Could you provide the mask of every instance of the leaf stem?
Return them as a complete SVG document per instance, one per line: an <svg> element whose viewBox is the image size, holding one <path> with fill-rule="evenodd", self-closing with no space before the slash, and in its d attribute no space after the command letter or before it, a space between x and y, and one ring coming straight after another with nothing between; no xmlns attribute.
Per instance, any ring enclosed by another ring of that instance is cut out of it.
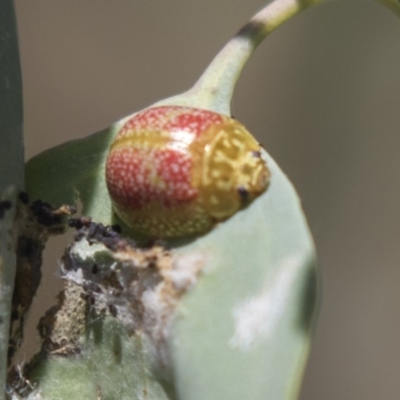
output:
<svg viewBox="0 0 400 400"><path fill-rule="evenodd" d="M385 5L395 13L400 16L400 1L396 0L375 0L378 2Z"/></svg>
<svg viewBox="0 0 400 400"><path fill-rule="evenodd" d="M206 108L226 115L230 115L230 103L236 83L243 68L258 45L274 30L286 21L308 7L322 3L327 0L274 0L251 18L225 46L217 55L191 90L180 95L164 100L155 105L173 104L178 105L189 105L193 107Z"/></svg>

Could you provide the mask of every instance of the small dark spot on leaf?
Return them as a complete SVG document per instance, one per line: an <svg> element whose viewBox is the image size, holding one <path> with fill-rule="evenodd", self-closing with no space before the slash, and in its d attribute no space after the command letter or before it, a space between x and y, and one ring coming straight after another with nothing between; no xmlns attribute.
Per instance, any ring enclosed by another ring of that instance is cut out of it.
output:
<svg viewBox="0 0 400 400"><path fill-rule="evenodd" d="M8 359L12 359L13 358L15 354L17 349L15 344L10 344L8 347Z"/></svg>
<svg viewBox="0 0 400 400"><path fill-rule="evenodd" d="M75 236L75 241L78 241L82 239L85 235L85 233L83 232L78 232Z"/></svg>
<svg viewBox="0 0 400 400"><path fill-rule="evenodd" d="M67 223L69 227L78 229L82 228L83 225L82 224L80 218L71 218L69 219L68 219Z"/></svg>
<svg viewBox="0 0 400 400"><path fill-rule="evenodd" d="M116 305L110 304L109 303L108 308L110 313L113 317L117 317L117 308L114 306Z"/></svg>
<svg viewBox="0 0 400 400"><path fill-rule="evenodd" d="M38 223L48 227L49 226L62 223L62 219L61 216L53 213L54 209L51 205L41 200L37 200L32 203L30 207L34 215L36 216Z"/></svg>
<svg viewBox="0 0 400 400"><path fill-rule="evenodd" d="M111 226L112 230L118 233L121 233L122 231L121 227L119 226L121 225L116 224Z"/></svg>
<svg viewBox="0 0 400 400"><path fill-rule="evenodd" d="M2 219L4 217L5 211L9 210L12 206L12 203L10 201L6 200L0 202L0 219Z"/></svg>
<svg viewBox="0 0 400 400"><path fill-rule="evenodd" d="M18 246L17 251L20 256L28 258L32 256L37 250L37 244L35 244L34 240L26 236L21 236L18 241Z"/></svg>
<svg viewBox="0 0 400 400"><path fill-rule="evenodd" d="M14 321L19 319L19 315L18 311L14 310L13 310L11 314L11 320L13 320Z"/></svg>
<svg viewBox="0 0 400 400"><path fill-rule="evenodd" d="M100 286L96 285L93 290L94 292L98 293L102 293L102 290Z"/></svg>
<svg viewBox="0 0 400 400"><path fill-rule="evenodd" d="M20 201L24 204L28 204L29 202L29 196L26 192L22 191L21 191L18 196Z"/></svg>
<svg viewBox="0 0 400 400"><path fill-rule="evenodd" d="M87 300L89 296L87 295L89 294L84 293L80 293L80 298L84 300Z"/></svg>
<svg viewBox="0 0 400 400"><path fill-rule="evenodd" d="M82 225L86 227L90 226L90 225L92 221L92 219L90 217L86 216L82 216L80 220Z"/></svg>
<svg viewBox="0 0 400 400"><path fill-rule="evenodd" d="M0 207L4 209L5 210L7 210L11 208L12 207L12 203L10 201L6 200L5 201L1 201L0 203Z"/></svg>

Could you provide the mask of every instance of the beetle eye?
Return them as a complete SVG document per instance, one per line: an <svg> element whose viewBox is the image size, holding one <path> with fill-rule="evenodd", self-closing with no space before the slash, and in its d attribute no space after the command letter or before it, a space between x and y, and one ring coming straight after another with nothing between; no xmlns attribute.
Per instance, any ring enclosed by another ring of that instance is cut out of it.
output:
<svg viewBox="0 0 400 400"><path fill-rule="evenodd" d="M244 202L248 201L249 197L249 193L245 187L241 186L240 185L237 189L237 191L242 201Z"/></svg>

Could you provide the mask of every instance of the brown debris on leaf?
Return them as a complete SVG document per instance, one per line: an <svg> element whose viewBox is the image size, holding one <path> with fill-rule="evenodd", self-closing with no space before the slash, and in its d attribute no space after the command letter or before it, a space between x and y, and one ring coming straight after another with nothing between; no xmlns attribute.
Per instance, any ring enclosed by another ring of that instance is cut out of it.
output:
<svg viewBox="0 0 400 400"><path fill-rule="evenodd" d="M115 319L127 334L128 340L140 337L144 340L157 369L166 367L169 363L167 343L172 322L177 314L177 307L181 296L193 287L206 261L204 255L195 254L183 255L173 253L158 242L144 248L138 247L134 241L121 235L118 226L105 226L94 222L87 217L69 219L68 225L76 229L75 241L66 249L62 259L62 278L65 282L64 290L58 295L58 304L50 308L39 322L38 330L42 340L42 349L23 369L22 373L17 374L15 370L9 374L9 382L14 394L19 392L14 386L22 383L21 376L25 382L29 382L32 371L48 357L86 357L95 349L98 338L103 335L95 329L101 329L102 324L96 323L105 319ZM24 390L31 391L33 386L24 384Z"/></svg>
<svg viewBox="0 0 400 400"><path fill-rule="evenodd" d="M80 350L79 341L85 332L89 307L90 305L85 297L83 288L67 281L65 285L65 289L58 295L58 304L49 309L41 319L38 326L39 333L43 341L42 349L49 355L65 355L79 354Z"/></svg>
<svg viewBox="0 0 400 400"><path fill-rule="evenodd" d="M29 196L22 191L19 195L18 214L17 213L18 228L17 255L17 264L15 284L12 302L12 317L10 323L10 335L8 355L8 362L10 363L13 356L21 344L23 337L24 316L30 307L34 296L40 283L41 277L42 253L49 236L65 233L67 218L76 211L74 207L64 205L58 208L55 208L41 200L37 200L29 204Z"/></svg>
<svg viewBox="0 0 400 400"><path fill-rule="evenodd" d="M43 340L43 351L49 355L64 355L80 353L85 336L85 332L92 321L106 317L115 318L133 335L145 335L149 340L159 365L164 365L168 360L166 341L179 299L186 291L193 287L204 264L204 257L191 255L187 256L172 255L170 251L158 243L149 248L138 248L135 242L120 235L117 228L94 223L88 218L70 220L69 225L78 228L75 241L66 251L62 260L63 278L66 282L65 289L59 296L59 304L47 312L40 322L38 328Z"/></svg>

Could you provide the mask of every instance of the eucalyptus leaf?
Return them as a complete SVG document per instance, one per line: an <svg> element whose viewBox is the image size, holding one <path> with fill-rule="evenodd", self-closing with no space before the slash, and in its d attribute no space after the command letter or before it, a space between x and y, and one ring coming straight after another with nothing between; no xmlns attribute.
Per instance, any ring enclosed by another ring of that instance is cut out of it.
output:
<svg viewBox="0 0 400 400"><path fill-rule="evenodd" d="M154 374L151 368L151 361L146 352L146 343L140 335L132 336L128 335L125 329L113 319L105 318L91 324L88 333L83 349L82 355L66 357L51 357L41 363L39 367L35 369L30 379L37 384L40 389L40 399L55 400L53 399L66 400L74 399L81 400L96 400L100 399L121 400L170 400L164 389L160 379ZM32 393L27 399L37 400L37 393Z"/></svg>
<svg viewBox="0 0 400 400"><path fill-rule="evenodd" d="M16 265L16 257L13 244L14 240L14 220L15 212L11 209L0 223L0 380L2 387L0 394L0 400L5 399L5 394L3 389L6 385L7 362L11 311L11 304L14 285ZM12 195L8 198L11 200L16 197Z"/></svg>
<svg viewBox="0 0 400 400"><path fill-rule="evenodd" d="M10 186L16 186L23 187L24 149L23 145L22 122L22 81L18 45L17 32L13 2L9 0L0 0L0 194Z"/></svg>
<svg viewBox="0 0 400 400"><path fill-rule="evenodd" d="M18 47L16 23L13 2L6 0L0 0L0 389L0 400L5 398L4 390L6 373L11 303L14 284L16 264L15 245L16 230L15 215L18 189L22 189L24 180L23 169L24 164L22 126L22 83Z"/></svg>
<svg viewBox="0 0 400 400"><path fill-rule="evenodd" d="M194 291L184 298L170 343L175 390L179 399L191 400L204 399L296 399L309 349L316 288L314 246L297 196L291 184L273 160L264 151L263 154L271 171L271 182L267 191L246 208L201 237L190 241L169 242L173 252L203 255L207 259L203 275ZM114 222L104 178L104 165L108 147L115 129L109 129L78 141L71 142L48 151L32 159L27 165L28 188L31 196L56 204L68 202L79 196L86 214L90 215L94 220L109 224Z"/></svg>
<svg viewBox="0 0 400 400"><path fill-rule="evenodd" d="M97 222L110 223L112 218L111 203L107 192L104 175L105 165L105 160L110 143L114 135L115 127L109 128L82 139L71 141L44 152L30 160L26 165L26 189L32 200L40 199L50 203L54 206L60 206L64 204L76 204L80 201L83 207L82 211L83 215L91 215Z"/></svg>
<svg viewBox="0 0 400 400"><path fill-rule="evenodd" d="M185 298L182 305L181 316L176 323L174 333L171 337L171 346L175 372L175 382L178 398L188 400L215 399L287 400L297 398L309 349L313 314L316 297L316 280L314 247L296 194L292 186L276 164L268 155L264 154L271 170L271 183L267 191L248 207L217 227L210 233L178 250L184 252L205 254L208 260L205 272L196 289Z"/></svg>

